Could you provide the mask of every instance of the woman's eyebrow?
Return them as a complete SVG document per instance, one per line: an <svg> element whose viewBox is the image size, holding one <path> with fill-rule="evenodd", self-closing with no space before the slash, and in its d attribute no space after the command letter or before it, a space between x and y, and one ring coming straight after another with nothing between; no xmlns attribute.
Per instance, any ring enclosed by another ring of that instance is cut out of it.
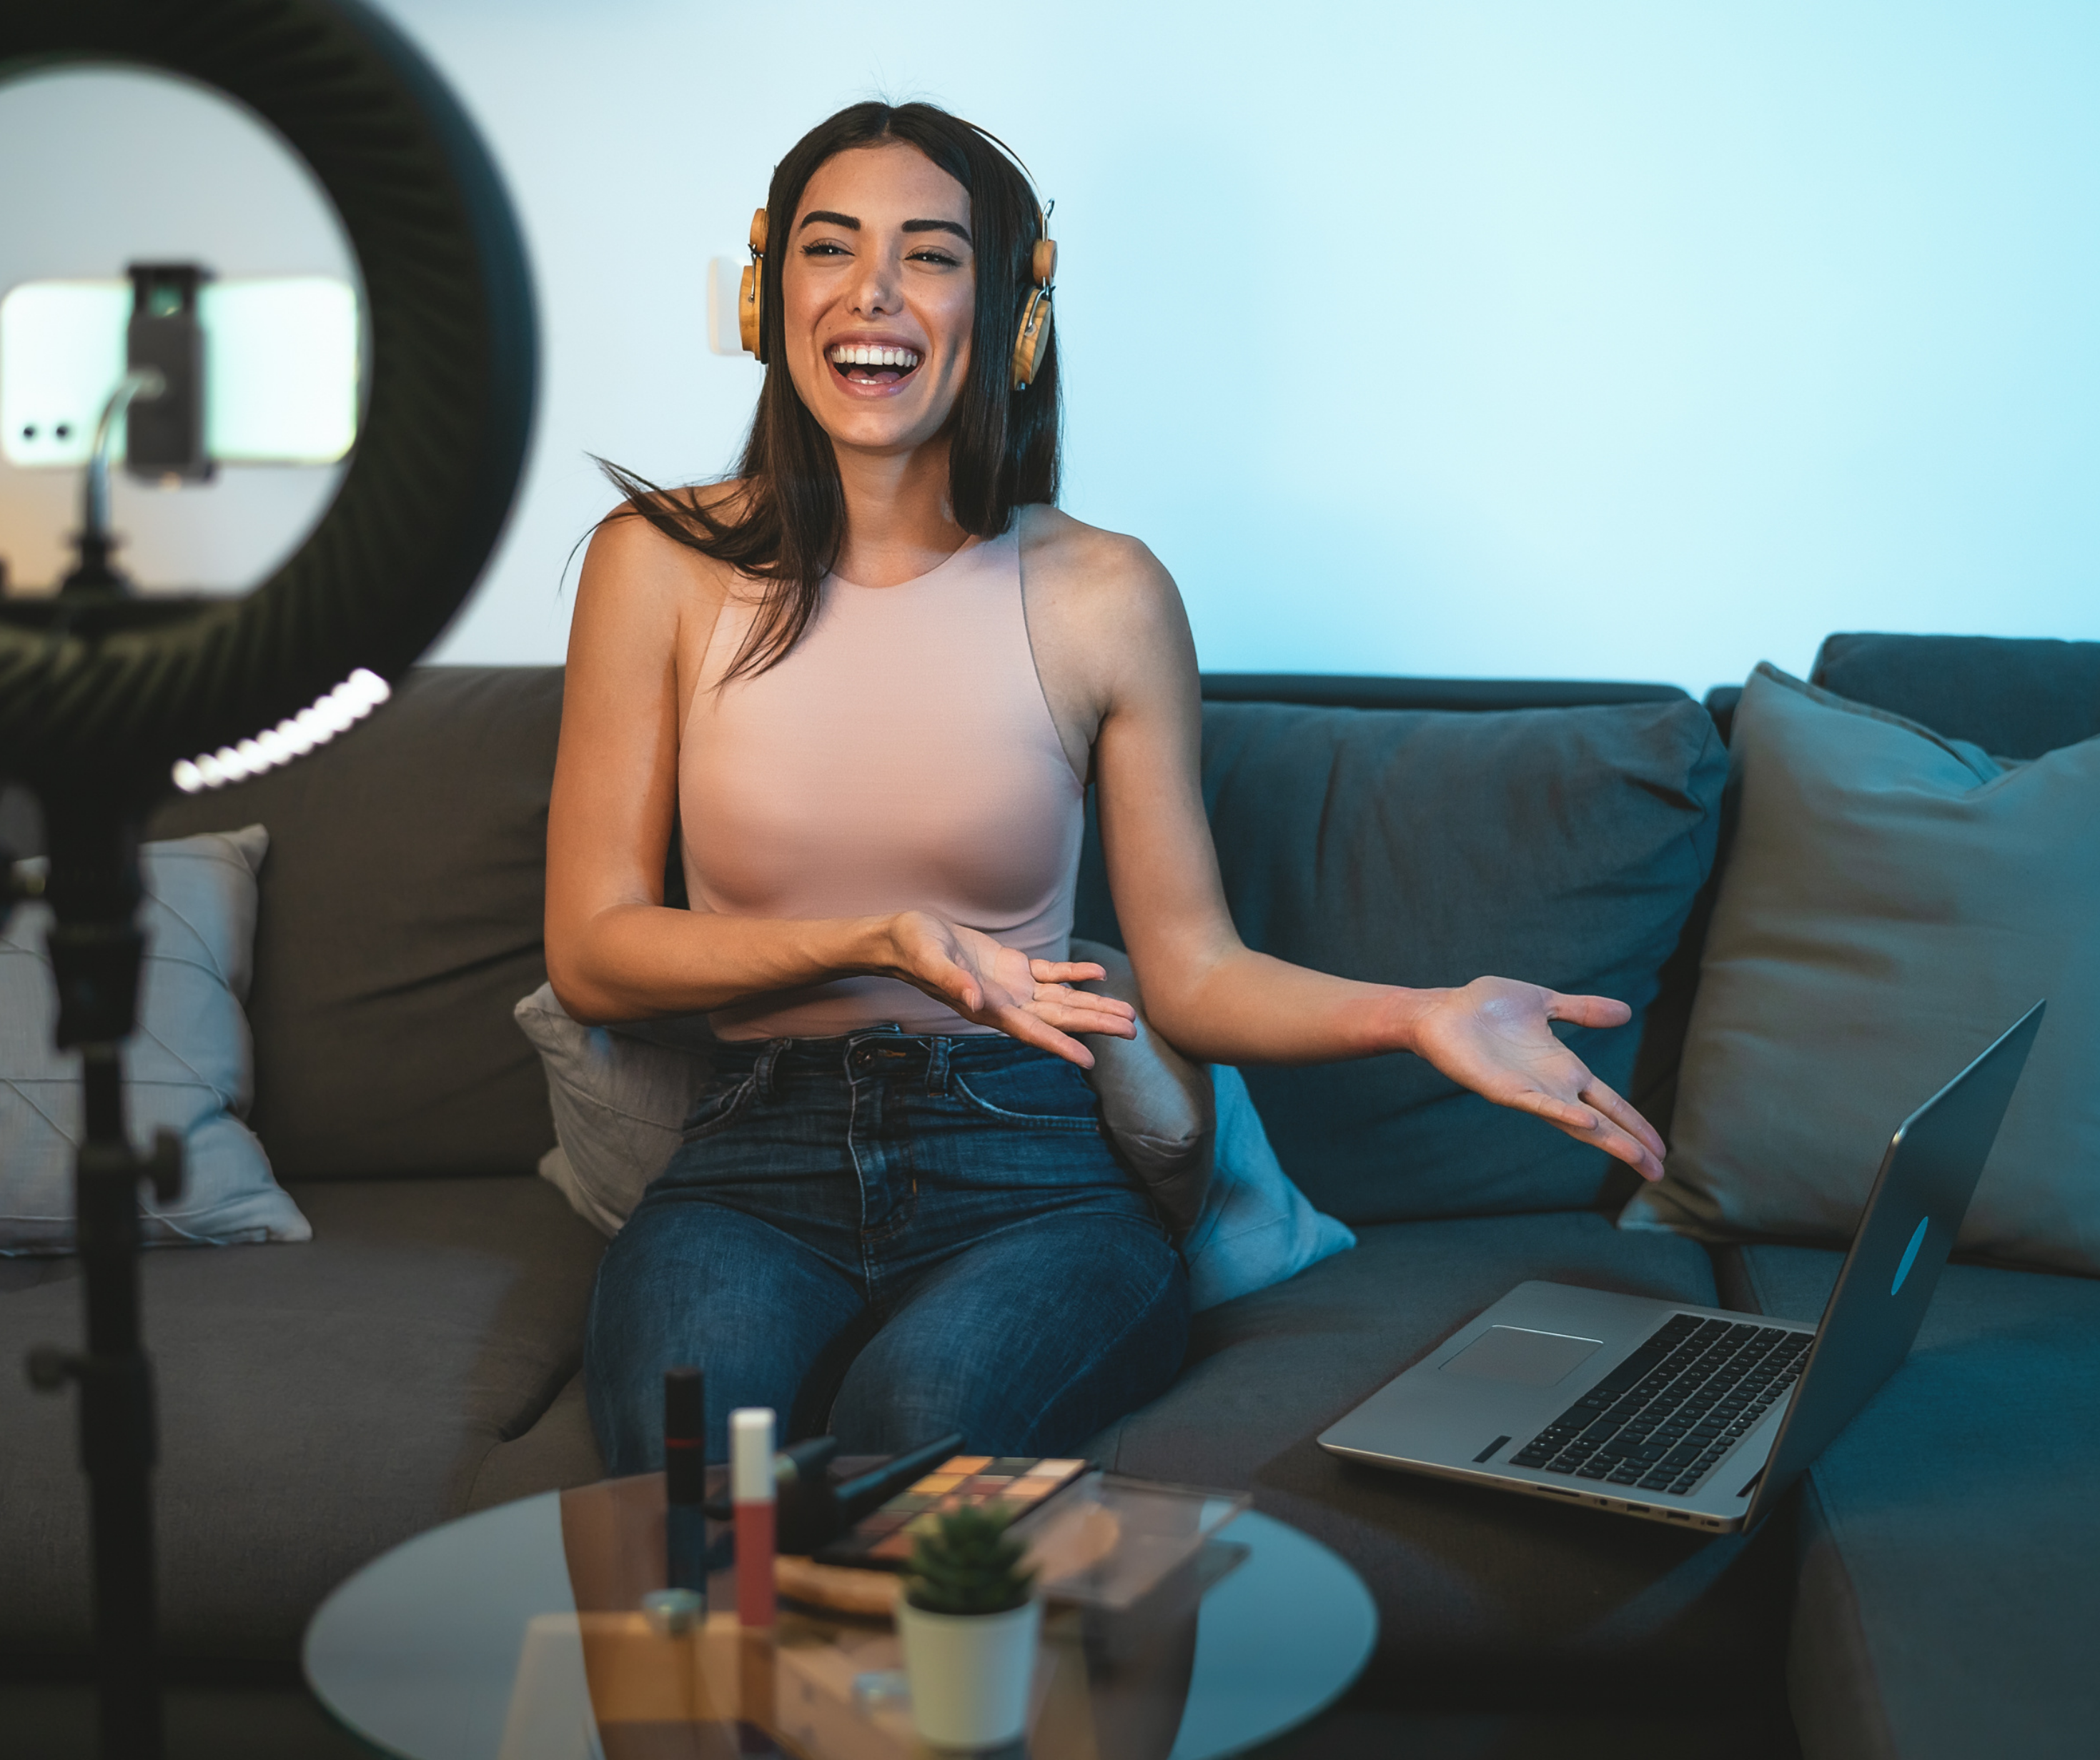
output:
<svg viewBox="0 0 2100 1760"><path fill-rule="evenodd" d="M912 219L903 222L901 230L907 234L933 231L945 231L953 234L967 244L974 244L970 234L965 227L953 222L934 219Z"/></svg>
<svg viewBox="0 0 2100 1760"><path fill-rule="evenodd" d="M832 211L816 210L805 214L800 223L800 228L819 223L834 225L857 231L861 229L861 222L856 218Z"/></svg>

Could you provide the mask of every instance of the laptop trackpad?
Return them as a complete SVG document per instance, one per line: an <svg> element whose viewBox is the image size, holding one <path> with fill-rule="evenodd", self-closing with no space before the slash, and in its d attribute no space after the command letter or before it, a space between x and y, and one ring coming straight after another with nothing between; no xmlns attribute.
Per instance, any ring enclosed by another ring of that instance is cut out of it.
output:
<svg viewBox="0 0 2100 1760"><path fill-rule="evenodd" d="M1563 1379L1602 1345L1600 1340L1497 1324L1441 1366L1445 1372L1537 1387L1551 1386Z"/></svg>

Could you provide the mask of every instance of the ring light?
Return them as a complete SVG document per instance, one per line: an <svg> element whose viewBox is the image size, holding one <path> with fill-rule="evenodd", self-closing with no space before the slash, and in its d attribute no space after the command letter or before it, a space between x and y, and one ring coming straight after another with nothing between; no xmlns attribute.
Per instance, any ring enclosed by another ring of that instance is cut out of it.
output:
<svg viewBox="0 0 2100 1760"><path fill-rule="evenodd" d="M91 553L99 535L90 517L82 537L82 566L55 596L0 599L0 777L28 783L44 807L59 1044L82 1053L82 1125L76 1165L76 1215L86 1306L86 1349L33 1352L31 1379L46 1390L79 1384L82 1454L92 1491L95 1633L103 1754L154 1760L161 1754L150 1487L154 1445L151 1371L137 1328L138 1192L143 1179L170 1198L181 1184L181 1139L163 1132L150 1155L134 1147L124 1118L121 1046L134 1028L140 957L135 837L146 808L171 785L210 787L296 757L367 713L440 631L475 583L510 509L528 437L536 377L534 309L518 224L486 148L441 79L405 38L360 0L0 0L0 80L78 62L127 64L190 80L239 102L269 124L309 165L336 208L362 271L373 365L363 429L335 499L300 549L246 599L130 595ZM0 863L0 919L15 882Z"/></svg>
<svg viewBox="0 0 2100 1760"><path fill-rule="evenodd" d="M360 267L372 343L369 398L361 433L338 495L301 548L247 598L69 596L0 600L0 770L40 788L90 775L142 805L165 787L172 764L242 741L298 715L360 669L395 679L439 632L476 581L510 506L528 437L536 383L536 324L518 223L484 145L439 75L392 25L356 0L0 0L0 81L79 61L128 64L191 79L239 102L268 123L308 165L335 205Z"/></svg>

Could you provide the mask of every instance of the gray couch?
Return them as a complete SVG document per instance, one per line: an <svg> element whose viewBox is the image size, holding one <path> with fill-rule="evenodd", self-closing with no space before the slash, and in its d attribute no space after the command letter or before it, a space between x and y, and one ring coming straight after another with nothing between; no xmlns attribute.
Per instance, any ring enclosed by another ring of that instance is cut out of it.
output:
<svg viewBox="0 0 2100 1760"><path fill-rule="evenodd" d="M1356 1692L1278 1749L1292 1754L2069 1755L2094 1751L2100 1708L2089 1639L2100 1627L2100 1282L1970 1265L1950 1269L1912 1360L1757 1535L1718 1539L1347 1466L1314 1446L1317 1431L1516 1282L1541 1277L1812 1319L1838 1256L1786 1245L1723 1249L1612 1226L1624 1182L1602 1158L1391 1058L1332 1070L1253 1072L1251 1084L1285 1164L1316 1201L1355 1225L1361 1245L1291 1282L1198 1316L1186 1370L1169 1394L1094 1441L1095 1456L1127 1472L1238 1487L1348 1557L1379 1599L1379 1648ZM163 810L152 834L268 825L255 984L256 1128L315 1230L311 1244L153 1252L143 1269L145 1323L161 1377L160 1547L176 1751L224 1756L358 1753L298 1689L294 1659L305 1618L338 1580L388 1546L465 1511L598 1476L579 1384L580 1321L602 1242L532 1170L553 1138L542 1078L509 1012L540 979L541 843L562 688L558 670L429 669L355 734L282 773ZM1623 995L1644 1011L1638 1027L1585 1040L1584 1054L1665 1121L1715 859L1727 693L1701 707L1667 688L1241 678L1207 680L1205 785L1237 918L1255 945L1361 975L1429 983L1496 968ZM34 1397L13 1371L0 1379L0 1749L44 1756L90 1752L86 1506L68 1401ZM2100 733L2100 657L2090 645L1840 636L1825 645L1818 681L2016 757ZM77 1266L66 1261L0 1261L0 1358L77 1331ZM1117 939L1092 842L1083 865L1079 932Z"/></svg>

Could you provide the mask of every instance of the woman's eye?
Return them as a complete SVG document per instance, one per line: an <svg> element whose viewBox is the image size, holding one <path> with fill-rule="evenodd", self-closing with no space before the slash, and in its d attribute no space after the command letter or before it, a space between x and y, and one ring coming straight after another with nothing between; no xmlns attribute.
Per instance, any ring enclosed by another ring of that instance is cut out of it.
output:
<svg viewBox="0 0 2100 1760"><path fill-rule="evenodd" d="M932 249L923 249L911 253L910 260L929 262L944 266L955 266L960 260L945 251Z"/></svg>
<svg viewBox="0 0 2100 1760"><path fill-rule="evenodd" d="M843 256L848 254L843 248L833 241L818 240L805 244L802 248L802 253L806 257L829 255L833 256Z"/></svg>

